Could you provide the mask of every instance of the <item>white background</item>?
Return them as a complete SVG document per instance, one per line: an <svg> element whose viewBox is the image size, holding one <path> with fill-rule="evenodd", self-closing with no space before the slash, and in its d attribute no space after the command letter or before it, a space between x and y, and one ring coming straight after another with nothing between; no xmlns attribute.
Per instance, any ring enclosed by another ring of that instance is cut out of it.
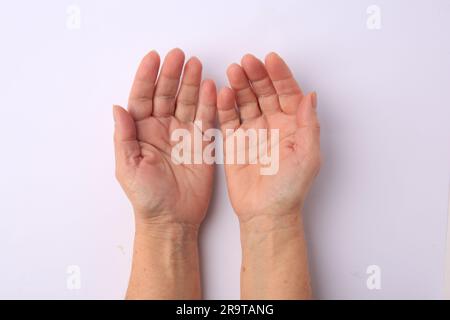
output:
<svg viewBox="0 0 450 320"><path fill-rule="evenodd" d="M0 298L122 298L126 289L132 252L133 222L130 206L114 177L111 105L115 103L125 105L133 76L140 59L148 50L157 49L163 56L170 48L180 47L189 55L197 55L204 63L205 75L225 86L225 67L249 51L261 57L269 51L277 51L287 60L305 91L317 90L318 94L324 163L321 173L309 197L305 212L312 281L316 297L321 299L442 298L443 294L450 155L450 41L450 1L368 1L364 0L328 1L94 1L1 1L0 9L0 148ZM240 243L238 225L227 198L222 167L218 166L213 202L201 232L201 250L204 296L211 299L239 298ZM382 290L368 290L366 268L374 264L380 266L382 273ZM377 4L381 10L381 30L369 30L366 25L368 5ZM81 290L69 290L66 285L68 265L78 265L81 270ZM73 3L82 11L80 29L67 28L67 9Z"/></svg>

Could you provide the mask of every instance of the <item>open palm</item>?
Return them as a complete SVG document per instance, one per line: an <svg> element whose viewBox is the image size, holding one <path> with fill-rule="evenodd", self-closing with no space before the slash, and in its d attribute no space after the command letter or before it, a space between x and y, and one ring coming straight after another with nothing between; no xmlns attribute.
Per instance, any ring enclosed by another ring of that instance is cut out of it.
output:
<svg viewBox="0 0 450 320"><path fill-rule="evenodd" d="M269 141L269 154L279 150L279 170L273 174L265 175L261 174L261 164L229 164L225 166L229 193L233 207L241 219L248 219L260 214L271 214L279 212L291 212L300 208L311 184L319 169L320 163L319 128L316 113L316 100L315 93L304 96L287 65L276 53L270 53L265 60L265 64L251 55L244 56L240 65L232 64L227 72L231 88L222 88L218 98L219 121L224 132L228 129L269 129L279 129L279 141ZM226 140L234 137L224 134Z"/></svg>
<svg viewBox="0 0 450 320"><path fill-rule="evenodd" d="M203 130L213 126L215 118L216 90L214 83L210 80L201 81L202 66L198 58L192 58L185 64L181 85L179 85L184 63L184 53L177 48L168 53L158 76L160 61L158 54L153 51L144 57L138 69L129 99L128 111L118 106L114 107L115 124L116 175L136 211L141 219L157 219L163 221L199 224L203 219L209 203L213 179L213 166L206 164L178 164L172 161L171 154L175 142L171 140L171 134L176 129L186 129L192 134L200 129L193 122L202 120Z"/></svg>

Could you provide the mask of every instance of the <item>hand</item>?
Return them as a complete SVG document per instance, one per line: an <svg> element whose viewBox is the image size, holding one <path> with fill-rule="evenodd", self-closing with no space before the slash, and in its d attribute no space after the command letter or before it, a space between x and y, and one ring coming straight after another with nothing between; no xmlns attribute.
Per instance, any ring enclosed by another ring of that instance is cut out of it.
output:
<svg viewBox="0 0 450 320"><path fill-rule="evenodd" d="M194 124L194 120L202 120L203 130L214 125L216 106L216 89L213 81L207 79L201 83L202 66L199 60L193 56L185 65L180 87L178 91L184 60L184 53L179 49L174 49L167 54L158 78L160 59L157 53L153 51L144 57L137 71L128 102L128 111L118 106L114 106L115 134L116 176L132 204L138 221L149 222L173 222L198 226L204 218L211 194L213 178L213 165L204 164L175 164L171 158L171 151L174 144L170 138L173 130L181 128L187 129L191 134L198 129Z"/></svg>
<svg viewBox="0 0 450 320"><path fill-rule="evenodd" d="M279 171L273 175L261 175L261 164L229 164L225 166L229 194L233 207L242 222L260 215L281 215L300 211L309 188L320 167L319 126L316 113L316 97L315 93L304 96L287 65L276 53L270 53L265 60L265 64L251 55L246 55L242 58L241 65L231 64L226 72L232 89L226 87L220 91L218 98L218 113L221 130L232 129L279 129ZM268 149L273 151L277 141L270 141ZM225 140L233 138L224 134Z"/></svg>

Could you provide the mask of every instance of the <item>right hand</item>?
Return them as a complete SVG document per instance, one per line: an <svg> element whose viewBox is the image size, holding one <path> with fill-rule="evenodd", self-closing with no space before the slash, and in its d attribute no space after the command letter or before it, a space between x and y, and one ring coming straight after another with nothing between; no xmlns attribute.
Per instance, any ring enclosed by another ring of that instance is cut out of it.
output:
<svg viewBox="0 0 450 320"><path fill-rule="evenodd" d="M304 96L287 65L276 53L266 55L265 64L251 55L246 55L242 58L241 65L233 64L227 70L228 79L232 88L225 88L220 91L218 98L218 113L221 130L232 129L279 129L279 171L273 175L261 175L259 164L229 164L225 166L229 194L234 209L241 221L247 221L257 216L266 215L274 216L295 213L299 213L307 193L320 167L319 125L316 112L316 97L314 92ZM274 145L278 141L271 141L269 147ZM225 140L230 138L224 134Z"/></svg>

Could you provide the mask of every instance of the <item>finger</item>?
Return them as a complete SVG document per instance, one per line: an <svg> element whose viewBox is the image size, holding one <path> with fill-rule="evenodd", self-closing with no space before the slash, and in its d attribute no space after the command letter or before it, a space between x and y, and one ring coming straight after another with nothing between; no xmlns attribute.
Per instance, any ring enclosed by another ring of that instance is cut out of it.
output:
<svg viewBox="0 0 450 320"><path fill-rule="evenodd" d="M212 128L214 125L216 114L216 108L217 96L216 87L214 81L210 80L204 80L201 85L199 96L199 102L195 118L196 121L201 121L203 132L207 129Z"/></svg>
<svg viewBox="0 0 450 320"><path fill-rule="evenodd" d="M279 55L275 53L269 53L265 59L265 65L270 78L278 95L279 102L282 110L286 113L291 114L295 113L303 96L301 89L292 74L292 73L287 65Z"/></svg>
<svg viewBox="0 0 450 320"><path fill-rule="evenodd" d="M252 55L248 54L242 58L241 64L252 86L253 90L256 95L258 99L260 108L262 113L269 114L276 112L281 111L279 104L278 97L272 82L268 75L267 71L263 63Z"/></svg>
<svg viewBox="0 0 450 320"><path fill-rule="evenodd" d="M235 104L235 96L234 92L231 88L225 87L219 91L217 102L218 117L221 129L224 133L226 129L236 129L240 126L240 122L238 113Z"/></svg>
<svg viewBox="0 0 450 320"><path fill-rule="evenodd" d="M231 86L235 92L237 105L239 109L239 112L241 120L244 121L255 118L261 115L261 112L259 108L258 101L250 85L249 80L246 75L242 67L237 64L233 64L228 67L227 71L227 75Z"/></svg>
<svg viewBox="0 0 450 320"><path fill-rule="evenodd" d="M313 92L303 97L300 103L299 107L297 111L297 126L300 128L310 127L311 128L319 128L319 124L316 111L317 105L317 96L315 92Z"/></svg>
<svg viewBox="0 0 450 320"><path fill-rule="evenodd" d="M194 120L197 106L199 98L199 92L201 80L202 66L200 61L197 57L192 57L185 65L180 88L177 98L176 103L175 115L180 121L187 122L191 122Z"/></svg>
<svg viewBox="0 0 450 320"><path fill-rule="evenodd" d="M316 110L317 102L317 98L316 93L310 93L304 97L300 103L297 113L297 123L298 129L296 134L296 138L301 140L307 150L311 150L311 155L314 156L315 155L319 157L316 159L317 164L320 164L320 127L318 119Z"/></svg>
<svg viewBox="0 0 450 320"><path fill-rule="evenodd" d="M170 51L165 58L156 86L153 101L153 116L158 117L166 117L174 114L175 106L175 100L178 89L181 74L184 62L184 52L177 48Z"/></svg>
<svg viewBox="0 0 450 320"><path fill-rule="evenodd" d="M160 57L156 51L150 51L142 60L136 73L128 101L128 109L134 120L140 120L150 116L152 112L153 96L155 84L160 64Z"/></svg>
<svg viewBox="0 0 450 320"><path fill-rule="evenodd" d="M304 97L300 103L297 113L297 122L298 128L295 135L297 141L302 144L303 148L296 148L296 149L300 156L304 157L304 153L300 149L307 150L311 161L307 161L311 167L317 173L320 166L321 159L320 154L320 127L316 111L317 101L316 93L310 93Z"/></svg>
<svg viewBox="0 0 450 320"><path fill-rule="evenodd" d="M114 141L116 158L117 162L122 164L135 163L140 155L140 148L137 140L136 128L134 120L130 114L126 110L119 106L113 106L113 113L115 124Z"/></svg>

